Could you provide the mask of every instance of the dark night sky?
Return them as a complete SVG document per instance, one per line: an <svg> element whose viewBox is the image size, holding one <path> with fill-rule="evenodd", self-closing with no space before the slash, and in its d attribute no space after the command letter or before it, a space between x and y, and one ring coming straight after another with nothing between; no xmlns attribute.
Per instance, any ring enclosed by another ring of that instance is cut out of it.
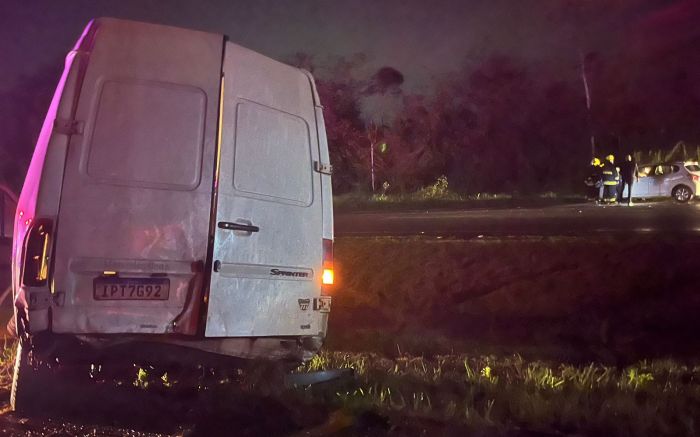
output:
<svg viewBox="0 0 700 437"><path fill-rule="evenodd" d="M365 74L385 65L393 66L405 74L407 88L418 92L428 90L434 79L493 54L505 54L550 67L568 77L575 78L579 47L583 45L586 51L598 51L618 45L622 35L647 15L675 3L661 0L573 0L479 0L447 1L393 0L387 1L365 0L341 1L321 0L277 1L267 0L247 1L225 0L190 1L140 0L0 0L0 52L3 62L0 72L0 92L15 86L20 75L30 75L43 68L61 69L56 63L72 45L89 19L100 16L113 16L226 33L237 43L281 60L296 52L309 52L322 64L331 57L365 53L368 59Z"/></svg>
<svg viewBox="0 0 700 437"><path fill-rule="evenodd" d="M467 151L499 140L480 137L480 130L462 128L472 110L483 120L479 127L507 136L492 153L509 154L541 150L565 150L558 145L571 142L569 131L591 123L601 147L618 148L626 144L649 148L667 148L681 140L694 144L700 142L699 116L700 76L700 0L344 0L0 0L0 119L4 120L0 143L0 177L19 185L52 91L63 67L62 61L91 18L107 16L153 22L228 34L232 41L285 62L300 51L312 55L319 79L330 79L331 68L339 57L355 59L361 53L367 61L353 71L358 80L369 80L380 67L393 67L403 74L403 92L368 92L364 82L350 82L350 102L361 110L338 115L358 125L370 119L391 125L394 116L405 116L415 101L431 103L433 96L453 95L450 108L438 105L434 111L457 123L448 140ZM588 123L582 115L585 99L579 71L583 54L591 80L592 107ZM348 85L345 76L319 83ZM419 183L432 181L438 175L425 173ZM450 117L449 109L461 105L464 111ZM329 107L346 97L328 96ZM588 132L575 137L587 147ZM343 137L337 144L350 144L354 139ZM532 82L518 89L522 77ZM427 99L414 99L412 94L425 94ZM433 93L435 84L447 94ZM401 139L410 147L411 135ZM522 94L509 95L512 86ZM486 74L487 82L473 82ZM357 134L340 130L335 134ZM488 123L492 114L497 123Z"/></svg>

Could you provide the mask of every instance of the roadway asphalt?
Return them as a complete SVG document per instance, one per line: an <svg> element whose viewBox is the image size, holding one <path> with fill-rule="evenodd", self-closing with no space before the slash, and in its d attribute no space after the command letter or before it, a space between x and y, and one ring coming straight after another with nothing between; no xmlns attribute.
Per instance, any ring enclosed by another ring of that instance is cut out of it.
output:
<svg viewBox="0 0 700 437"><path fill-rule="evenodd" d="M414 235L467 237L488 236L581 236L612 234L676 234L700 237L700 203L679 204L672 201L649 203L636 203L632 206L598 206L592 203L572 204L533 208L453 210L447 211L373 212L355 212L339 213L335 215L335 236L409 236Z"/></svg>

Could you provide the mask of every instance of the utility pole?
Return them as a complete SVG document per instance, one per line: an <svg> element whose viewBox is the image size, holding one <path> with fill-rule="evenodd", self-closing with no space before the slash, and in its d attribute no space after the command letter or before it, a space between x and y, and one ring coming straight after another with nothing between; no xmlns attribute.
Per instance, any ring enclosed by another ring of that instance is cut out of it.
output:
<svg viewBox="0 0 700 437"><path fill-rule="evenodd" d="M375 180L374 157L374 151L379 135L379 127L373 122L371 122L368 128L368 138L370 146L370 161L371 169L370 167L371 179L371 184L372 192L375 193Z"/></svg>
<svg viewBox="0 0 700 437"><path fill-rule="evenodd" d="M585 63L585 58L583 52L584 51L580 51L580 59L581 75L585 93L586 98L587 118L589 128L590 132L590 136L591 158L595 157L596 151L595 141L595 137L592 125L591 102L591 96L590 89L586 72Z"/></svg>

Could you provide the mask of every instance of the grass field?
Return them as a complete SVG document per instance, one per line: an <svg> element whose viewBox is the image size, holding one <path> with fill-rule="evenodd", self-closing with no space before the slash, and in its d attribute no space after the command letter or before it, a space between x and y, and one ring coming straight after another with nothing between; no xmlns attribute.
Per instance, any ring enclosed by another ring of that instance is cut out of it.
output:
<svg viewBox="0 0 700 437"><path fill-rule="evenodd" d="M643 361L626 367L606 366L592 363L578 366L550 362L528 361L517 355L508 357L456 355L438 356L428 359L422 357L402 356L391 359L377 355L328 352L315 358L309 365L309 369L348 367L356 369L360 386L344 391L326 392L327 400L345 408L358 409L377 409L385 414L400 413L447 423L457 423L472 431L487 431L498 435L516 432L526 433L596 435L694 435L697 431L700 408L700 365L688 366L672 360ZM321 397L322 389L310 396Z"/></svg>
<svg viewBox="0 0 700 437"><path fill-rule="evenodd" d="M387 210L394 211L456 209L494 208L541 207L586 201L583 195L567 195L551 193L544 193L537 195L522 195L481 193L469 195L447 192L443 194L432 195L419 192L407 194L386 194L349 193L334 197L334 209L336 213L359 211L376 211Z"/></svg>
<svg viewBox="0 0 700 437"><path fill-rule="evenodd" d="M405 193L392 193L389 186L386 182L376 193L352 192L334 197L334 208L336 212L367 210L461 209L484 208L511 208L521 206L540 206L583 201L585 197L579 194L568 194L549 192L524 195L517 193L477 193L469 194L456 192L451 189L447 177L443 175L437 178L435 182L416 191Z"/></svg>
<svg viewBox="0 0 700 437"><path fill-rule="evenodd" d="M224 431L235 425L247 430L241 435L262 435L261 430L277 435L502 435L513 436L594 435L621 436L696 435L700 410L700 365L668 359L642 361L625 367L596 364L577 365L548 361L528 361L518 355L504 356L437 355L430 358L407 355L388 357L376 354L326 351L298 370L302 372L341 368L354 368L357 380L290 389L266 385L264 397L251 396L251 390L259 392L260 387L243 388L238 380L219 379L197 386L179 381L152 367L135 367L130 377L99 382L87 380L79 392L69 388L63 392L68 395L47 418L34 419L35 435L116 435L134 427L142 435L229 435ZM11 367L11 344L7 344L3 353L2 372L6 377ZM1 389L7 394L9 381L5 376Z"/></svg>
<svg viewBox="0 0 700 437"><path fill-rule="evenodd" d="M335 241L337 281L326 349L298 372L338 368L355 368L356 379L287 390L267 377L251 383L194 368L199 382L183 381L154 367L137 363L120 379L85 378L87 391L63 398L53 419L25 422L7 415L0 418L0 428L40 430L32 435L72 435L68 428L79 434L118 435L131 428L145 435L224 435L234 427L239 435L398 435L561 436L695 435L700 433L700 342L698 338L700 297L696 291L700 278L695 259L700 243L694 241L646 238L585 240L578 238L486 239L467 240L372 238L346 238ZM8 342L0 355L0 388L7 392L12 361L12 344Z"/></svg>
<svg viewBox="0 0 700 437"><path fill-rule="evenodd" d="M375 238L343 238L336 241L338 283L330 322L328 346L338 350L372 351L390 355L400 351L420 355L459 353L504 354L518 353L529 359L552 359L576 363L594 360L610 364L625 364L647 358L694 356L700 348L699 330L700 296L697 292L700 276L696 260L700 242L681 239L644 238L630 239L602 238L591 240L576 238L488 239L467 240Z"/></svg>

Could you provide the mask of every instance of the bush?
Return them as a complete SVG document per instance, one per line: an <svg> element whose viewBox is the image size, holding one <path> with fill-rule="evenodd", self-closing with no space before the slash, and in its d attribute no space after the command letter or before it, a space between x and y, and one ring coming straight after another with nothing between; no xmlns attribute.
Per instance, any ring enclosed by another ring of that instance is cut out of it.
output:
<svg viewBox="0 0 700 437"><path fill-rule="evenodd" d="M441 175L433 184L428 186L421 189L416 193L416 197L420 199L442 199L447 197L449 193L448 188L448 181L446 175Z"/></svg>

